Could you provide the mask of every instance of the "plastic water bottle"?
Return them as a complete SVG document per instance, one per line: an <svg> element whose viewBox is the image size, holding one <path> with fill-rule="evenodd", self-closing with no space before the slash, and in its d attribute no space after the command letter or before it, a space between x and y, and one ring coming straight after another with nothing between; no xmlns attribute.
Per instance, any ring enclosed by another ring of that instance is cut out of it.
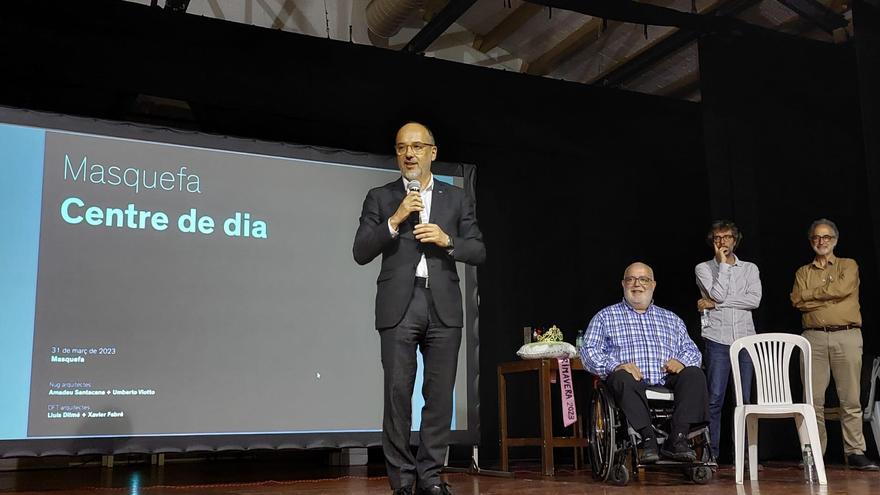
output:
<svg viewBox="0 0 880 495"><path fill-rule="evenodd" d="M810 443L804 446L803 452L804 474L805 483L815 484L817 476L813 454Z"/></svg>
<svg viewBox="0 0 880 495"><path fill-rule="evenodd" d="M703 309L701 313L701 328L704 329L708 327L709 327L710 322L709 321L709 310L707 309Z"/></svg>
<svg viewBox="0 0 880 495"><path fill-rule="evenodd" d="M584 335L584 330L579 330L577 334L576 340L576 344L575 345L578 350L582 347L583 343Z"/></svg>

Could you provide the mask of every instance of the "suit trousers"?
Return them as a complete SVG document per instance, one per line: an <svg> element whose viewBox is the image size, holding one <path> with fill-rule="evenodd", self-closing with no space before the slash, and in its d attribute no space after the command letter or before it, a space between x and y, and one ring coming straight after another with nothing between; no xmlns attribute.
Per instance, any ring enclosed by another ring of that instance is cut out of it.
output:
<svg viewBox="0 0 880 495"><path fill-rule="evenodd" d="M381 354L384 376L384 404L382 441L388 476L392 489L409 487L418 482L419 488L440 484L440 472L444 464L452 418L453 394L461 336L461 328L444 326L437 314L429 288L416 286L411 300L402 319L397 326L380 330ZM421 424L417 451L414 455L410 447L412 408L412 398L417 368L417 349L421 350L424 366L424 378L422 389L425 404L421 412Z"/></svg>
<svg viewBox="0 0 880 495"><path fill-rule="evenodd" d="M708 396L705 376L702 370L697 367L689 366L684 368L680 373L667 375L665 387L674 392L674 408L671 421L673 425L679 425L683 427L708 422ZM648 387L644 381L636 381L628 371L618 370L607 377L606 383L611 390L615 402L622 410L629 424L637 431L651 425L651 421L646 393Z"/></svg>
<svg viewBox="0 0 880 495"><path fill-rule="evenodd" d="M802 335L811 343L813 403L817 419L823 455L827 446L827 437L824 416L825 394L832 375L834 378L840 403L841 417L845 454L863 454L866 447L863 431L862 409L860 399L860 386L863 344L861 330L857 328L832 332L805 330Z"/></svg>

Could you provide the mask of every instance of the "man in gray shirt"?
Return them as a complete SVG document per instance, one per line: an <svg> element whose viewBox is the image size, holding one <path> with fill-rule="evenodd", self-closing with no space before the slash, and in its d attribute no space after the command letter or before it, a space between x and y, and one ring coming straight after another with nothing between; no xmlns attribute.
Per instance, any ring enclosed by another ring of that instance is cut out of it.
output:
<svg viewBox="0 0 880 495"><path fill-rule="evenodd" d="M741 260L733 253L742 240L742 234L733 222L726 220L719 220L712 223L706 240L714 251L714 258L697 265L695 269L697 284L702 296L697 302L697 309L701 312L702 330L705 345L704 356L709 397L710 437L713 455L717 458L719 454L720 430L720 418L731 373L729 354L730 345L738 338L756 334L751 311L759 306L763 294L758 267L754 264ZM749 404L753 371L752 361L743 351L739 357L744 402Z"/></svg>

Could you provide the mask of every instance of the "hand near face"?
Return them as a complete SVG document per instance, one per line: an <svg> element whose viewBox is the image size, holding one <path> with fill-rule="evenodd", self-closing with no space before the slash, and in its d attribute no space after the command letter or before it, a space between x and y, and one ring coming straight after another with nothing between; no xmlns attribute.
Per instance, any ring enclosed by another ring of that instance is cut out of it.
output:
<svg viewBox="0 0 880 495"><path fill-rule="evenodd" d="M719 264L725 262L730 253L730 249L724 246L717 243L713 243L713 246L715 254L715 259Z"/></svg>
<svg viewBox="0 0 880 495"><path fill-rule="evenodd" d="M450 238L438 225L429 223L427 224L420 224L416 225L413 231L416 239L423 243L432 243L442 248L446 248L449 247Z"/></svg>
<svg viewBox="0 0 880 495"><path fill-rule="evenodd" d="M664 364L663 371L673 374L677 374L683 370L685 366L679 361L674 358L670 359Z"/></svg>
<svg viewBox="0 0 880 495"><path fill-rule="evenodd" d="M715 301L710 298L702 298L697 301L697 308L699 312L709 309L714 309L716 305Z"/></svg>
<svg viewBox="0 0 880 495"><path fill-rule="evenodd" d="M395 213L389 219L392 227L396 230L401 223L405 222L409 215L415 212L419 212L424 210L424 206L420 194L414 191L409 193L404 197Z"/></svg>
<svg viewBox="0 0 880 495"><path fill-rule="evenodd" d="M623 370L631 374L636 381L641 381L643 377L642 373L638 367L633 363L625 363L618 366L614 371Z"/></svg>

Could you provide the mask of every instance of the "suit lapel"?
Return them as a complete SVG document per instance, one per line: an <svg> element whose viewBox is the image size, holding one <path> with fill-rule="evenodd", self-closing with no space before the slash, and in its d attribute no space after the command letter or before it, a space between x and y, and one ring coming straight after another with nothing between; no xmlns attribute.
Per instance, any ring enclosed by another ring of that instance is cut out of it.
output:
<svg viewBox="0 0 880 495"><path fill-rule="evenodd" d="M395 181L385 185L390 191L393 205L392 213L398 206L403 199L405 195L405 191L404 187L400 178Z"/></svg>
<svg viewBox="0 0 880 495"><path fill-rule="evenodd" d="M398 177L395 181L389 183L385 186L389 191L390 195L390 199L387 205L389 215L394 213L397 209L402 201L406 193L402 180ZM413 238L412 232L414 225L410 218L406 221L401 223L398 228L398 231L401 236L409 238Z"/></svg>
<svg viewBox="0 0 880 495"><path fill-rule="evenodd" d="M434 187L431 199L431 213L429 219L429 223L437 224L438 212L441 212L446 206L445 202L447 193L445 184L434 177Z"/></svg>

